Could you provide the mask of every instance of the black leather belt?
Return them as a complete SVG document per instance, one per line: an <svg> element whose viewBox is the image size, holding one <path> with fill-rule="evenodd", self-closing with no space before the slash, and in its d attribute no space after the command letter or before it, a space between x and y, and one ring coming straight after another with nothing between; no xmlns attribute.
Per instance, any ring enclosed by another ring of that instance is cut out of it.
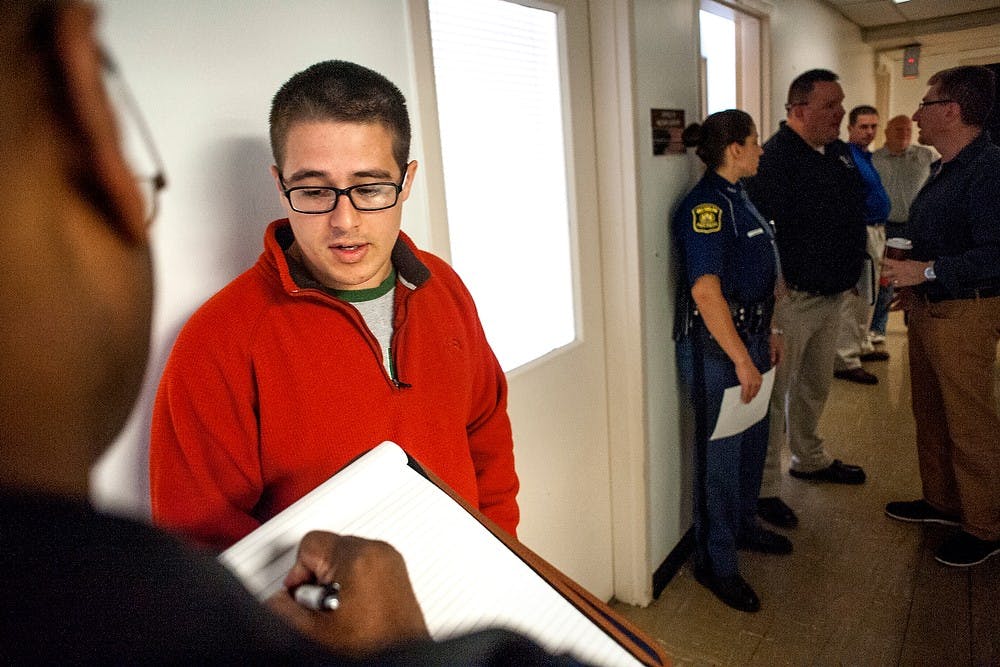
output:
<svg viewBox="0 0 1000 667"><path fill-rule="evenodd" d="M840 294L840 292L836 292L828 294L813 290L806 289L791 283L786 282L786 286L791 290L804 293L812 297L826 297L835 295Z"/></svg>
<svg viewBox="0 0 1000 667"><path fill-rule="evenodd" d="M960 291L958 294L925 294L926 300L931 303L936 303L949 300L963 300L985 298L990 298L1000 296L1000 286L980 288Z"/></svg>

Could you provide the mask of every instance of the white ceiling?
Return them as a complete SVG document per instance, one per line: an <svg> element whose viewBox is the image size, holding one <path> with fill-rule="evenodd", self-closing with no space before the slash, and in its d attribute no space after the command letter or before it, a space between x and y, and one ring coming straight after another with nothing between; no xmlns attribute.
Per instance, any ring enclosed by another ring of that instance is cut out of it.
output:
<svg viewBox="0 0 1000 667"><path fill-rule="evenodd" d="M1000 0L911 0L898 4L890 0L822 0L861 28L863 39L877 49L890 49L913 43L920 43L925 47L950 50L974 43L984 46L994 45L1000 50Z"/></svg>

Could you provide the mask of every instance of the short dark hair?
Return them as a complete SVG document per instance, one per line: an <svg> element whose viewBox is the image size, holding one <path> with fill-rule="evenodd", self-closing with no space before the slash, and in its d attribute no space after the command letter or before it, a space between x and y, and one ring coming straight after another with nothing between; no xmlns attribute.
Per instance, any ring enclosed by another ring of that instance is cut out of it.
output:
<svg viewBox="0 0 1000 667"><path fill-rule="evenodd" d="M808 97L813 90L817 82L835 82L839 80L838 75L830 70L822 69L812 69L801 74L792 81L789 87L788 95L786 105L786 110L793 106L804 104L808 103Z"/></svg>
<svg viewBox="0 0 1000 667"><path fill-rule="evenodd" d="M304 121L334 121L384 125L393 137L393 156L403 174L408 161L411 136L410 122L405 98L396 85L377 72L349 61L331 60L315 64L291 77L273 97L269 120L271 148L275 162L280 169L283 164L287 135L292 125Z"/></svg>
<svg viewBox="0 0 1000 667"><path fill-rule="evenodd" d="M879 114L875 107L868 105L860 105L853 108L849 113L849 125L855 125L859 116L864 115L874 115L878 116Z"/></svg>
<svg viewBox="0 0 1000 667"><path fill-rule="evenodd" d="M996 76L990 69L980 66L960 66L936 72L928 81L929 86L937 86L941 97L956 102L959 106L963 123L970 126L983 127L988 119L995 101L996 91Z"/></svg>
<svg viewBox="0 0 1000 667"><path fill-rule="evenodd" d="M750 114L738 109L731 109L710 114L702 124L693 123L683 130L682 139L685 146L696 147L696 153L709 169L715 170L722 165L726 148L733 143L743 143L753 132L754 122Z"/></svg>

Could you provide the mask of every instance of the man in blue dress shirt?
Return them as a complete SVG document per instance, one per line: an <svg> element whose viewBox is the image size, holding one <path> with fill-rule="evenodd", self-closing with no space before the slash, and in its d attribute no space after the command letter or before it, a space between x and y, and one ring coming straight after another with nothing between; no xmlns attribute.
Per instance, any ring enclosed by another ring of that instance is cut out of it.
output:
<svg viewBox="0 0 1000 667"><path fill-rule="evenodd" d="M927 81L930 87L914 115L921 143L934 146L942 158L931 166L931 175L910 208L909 230L913 246L910 260L886 260L883 275L899 288L909 315L908 339L913 411L923 496L918 500L889 502L884 510L891 517L903 521L961 526L934 553L938 562L955 567L972 566L1000 553L1000 484L996 481L1000 463L1000 417L996 404L994 368L1000 328L1000 154L984 127L995 100L995 75L985 67L963 66L937 72Z"/></svg>
<svg viewBox="0 0 1000 667"><path fill-rule="evenodd" d="M877 287L877 276L886 240L885 225L890 208L890 200L872 163L872 153L867 149L875 137L879 122L878 110L868 105L861 105L850 110L848 128L849 136L848 145L852 158L863 181L865 190L864 215L867 231L866 250L871 261L862 274L861 289L852 291L843 302L838 332L834 377L863 384L877 384L877 377L862 367L862 361L886 361L889 353L874 348L867 335L872 313L872 293Z"/></svg>

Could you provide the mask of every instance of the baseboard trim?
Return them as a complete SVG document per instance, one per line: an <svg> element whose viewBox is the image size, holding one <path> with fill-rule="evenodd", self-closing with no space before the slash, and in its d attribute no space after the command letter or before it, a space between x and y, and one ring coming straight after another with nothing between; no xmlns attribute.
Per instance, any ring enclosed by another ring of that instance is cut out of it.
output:
<svg viewBox="0 0 1000 667"><path fill-rule="evenodd" d="M694 536L693 527L688 529L681 539L653 574L653 598L657 600L662 592L683 565L688 560L694 549Z"/></svg>

